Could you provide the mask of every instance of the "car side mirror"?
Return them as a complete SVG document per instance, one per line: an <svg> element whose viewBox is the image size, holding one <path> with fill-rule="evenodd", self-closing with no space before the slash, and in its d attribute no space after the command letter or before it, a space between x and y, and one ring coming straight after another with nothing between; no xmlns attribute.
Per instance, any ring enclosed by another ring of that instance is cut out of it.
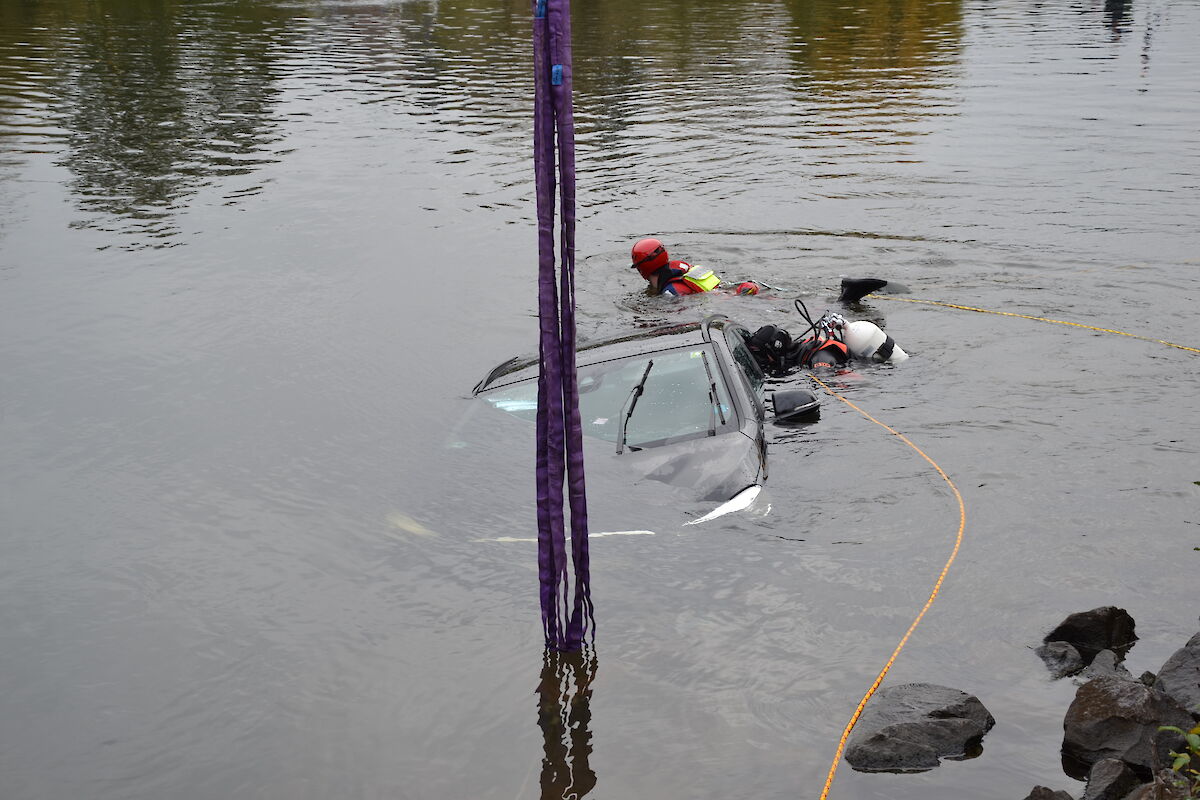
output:
<svg viewBox="0 0 1200 800"><path fill-rule="evenodd" d="M772 395L772 400L776 422L785 423L793 423L814 422L819 419L820 409L820 401L811 390L804 388L789 388L775 391Z"/></svg>

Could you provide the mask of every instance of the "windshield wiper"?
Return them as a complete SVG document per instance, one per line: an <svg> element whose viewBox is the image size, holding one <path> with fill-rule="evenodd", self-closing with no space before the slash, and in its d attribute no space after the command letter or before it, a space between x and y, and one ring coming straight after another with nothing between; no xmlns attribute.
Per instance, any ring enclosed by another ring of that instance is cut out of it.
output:
<svg viewBox="0 0 1200 800"><path fill-rule="evenodd" d="M641 378L633 388L624 405L619 431L616 450L617 455L623 453L626 439L628 421L632 415L638 400L642 393L650 371L654 364L653 360L649 360ZM626 405L628 409L624 410Z"/></svg>
<svg viewBox="0 0 1200 800"><path fill-rule="evenodd" d="M726 419L718 397L716 384L708 361L706 352L703 350L700 351L705 371L708 379L709 387L710 411L710 425L708 433L710 437L716 435L717 419L719 414L721 426L726 425Z"/></svg>

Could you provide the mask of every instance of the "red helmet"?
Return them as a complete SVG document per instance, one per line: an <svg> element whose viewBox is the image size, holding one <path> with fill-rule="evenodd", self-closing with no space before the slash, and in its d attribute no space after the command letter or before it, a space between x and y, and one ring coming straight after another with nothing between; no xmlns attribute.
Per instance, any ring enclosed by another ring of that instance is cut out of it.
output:
<svg viewBox="0 0 1200 800"><path fill-rule="evenodd" d="M648 280L653 273L662 267L669 264L669 256L663 244L658 239L648 238L639 241L633 246L631 255L632 259L632 268L637 269L642 276Z"/></svg>

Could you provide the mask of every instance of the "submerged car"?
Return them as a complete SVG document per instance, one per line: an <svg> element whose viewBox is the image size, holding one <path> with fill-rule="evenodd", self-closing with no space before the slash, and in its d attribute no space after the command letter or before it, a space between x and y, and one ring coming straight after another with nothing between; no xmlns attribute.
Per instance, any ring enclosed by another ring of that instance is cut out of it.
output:
<svg viewBox="0 0 1200 800"><path fill-rule="evenodd" d="M701 322L667 326L581 343L577 348L577 376L587 473L620 471L637 482L653 481L690 492L696 500L724 502L763 482L768 470L765 423L768 419L765 375L746 344L751 332L725 316L712 316ZM536 357L510 359L493 369L474 389L474 395L496 411L531 422L536 419L539 363ZM792 388L773 392L774 418L783 421L812 421L819 405L810 390Z"/></svg>

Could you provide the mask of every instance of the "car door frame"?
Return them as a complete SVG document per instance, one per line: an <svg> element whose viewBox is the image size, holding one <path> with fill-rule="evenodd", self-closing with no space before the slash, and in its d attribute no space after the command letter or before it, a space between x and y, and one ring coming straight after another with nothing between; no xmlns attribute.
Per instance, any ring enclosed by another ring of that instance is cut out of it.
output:
<svg viewBox="0 0 1200 800"><path fill-rule="evenodd" d="M701 329L703 338L718 354L717 360L728 392L737 407L740 432L755 441L759 459L760 479L767 479L768 463L765 430L766 411L764 383L756 390L734 354L729 339L743 331L748 335L748 329L723 315L714 315L704 319ZM721 331L721 336L713 336L713 328Z"/></svg>

